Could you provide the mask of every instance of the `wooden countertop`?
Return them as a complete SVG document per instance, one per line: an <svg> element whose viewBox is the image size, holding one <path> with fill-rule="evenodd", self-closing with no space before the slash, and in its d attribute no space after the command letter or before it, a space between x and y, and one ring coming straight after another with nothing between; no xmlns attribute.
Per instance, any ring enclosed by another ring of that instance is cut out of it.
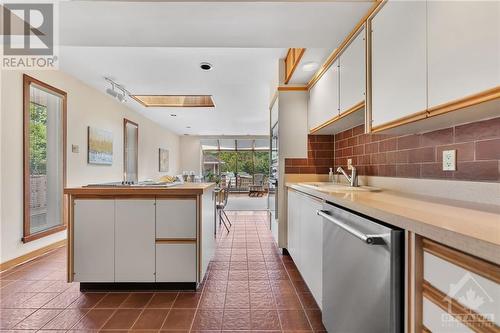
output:
<svg viewBox="0 0 500 333"><path fill-rule="evenodd" d="M386 190L379 192L325 192L295 183L286 183L287 186L299 191L339 205L381 221L415 233L493 262L500 265L500 205L485 205L411 194Z"/></svg>
<svg viewBox="0 0 500 333"><path fill-rule="evenodd" d="M81 195L104 196L126 196L135 195L133 196L142 195L200 195L209 190L213 190L216 184L214 183L183 183L185 184L180 184L169 187L155 186L88 186L69 188L64 188L64 193L75 196Z"/></svg>

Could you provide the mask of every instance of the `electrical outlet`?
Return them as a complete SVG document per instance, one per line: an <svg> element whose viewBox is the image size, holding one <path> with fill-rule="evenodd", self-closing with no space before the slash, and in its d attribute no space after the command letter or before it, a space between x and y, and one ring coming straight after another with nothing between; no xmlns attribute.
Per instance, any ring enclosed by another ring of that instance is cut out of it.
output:
<svg viewBox="0 0 500 333"><path fill-rule="evenodd" d="M352 170L352 159L347 159L347 164L348 170Z"/></svg>
<svg viewBox="0 0 500 333"><path fill-rule="evenodd" d="M443 163L442 170L445 171L455 171L456 169L456 150L447 150L443 151Z"/></svg>
<svg viewBox="0 0 500 333"><path fill-rule="evenodd" d="M79 153L79 145L72 144L72 153Z"/></svg>

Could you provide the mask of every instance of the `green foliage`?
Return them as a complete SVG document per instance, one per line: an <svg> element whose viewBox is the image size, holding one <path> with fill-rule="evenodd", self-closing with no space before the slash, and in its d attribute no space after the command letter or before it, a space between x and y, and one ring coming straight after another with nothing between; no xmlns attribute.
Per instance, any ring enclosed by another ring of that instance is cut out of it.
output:
<svg viewBox="0 0 500 333"><path fill-rule="evenodd" d="M34 175L41 175L46 174L47 154L47 108L43 106L34 103L30 103L30 154L30 173Z"/></svg>

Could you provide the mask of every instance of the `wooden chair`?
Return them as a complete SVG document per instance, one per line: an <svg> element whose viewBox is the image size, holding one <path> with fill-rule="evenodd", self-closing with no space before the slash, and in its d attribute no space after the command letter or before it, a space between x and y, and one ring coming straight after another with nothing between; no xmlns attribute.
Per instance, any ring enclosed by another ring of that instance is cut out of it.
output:
<svg viewBox="0 0 500 333"><path fill-rule="evenodd" d="M227 204L229 195L229 187L223 187L219 193L218 192L217 210L219 218L219 226L222 222L226 229L229 234L229 229L232 225L232 224L225 211L226 210L224 210ZM229 223L229 228L228 226Z"/></svg>
<svg viewBox="0 0 500 333"><path fill-rule="evenodd" d="M253 184L249 186L249 196L256 196L261 197L264 193L264 175L262 174L255 174Z"/></svg>

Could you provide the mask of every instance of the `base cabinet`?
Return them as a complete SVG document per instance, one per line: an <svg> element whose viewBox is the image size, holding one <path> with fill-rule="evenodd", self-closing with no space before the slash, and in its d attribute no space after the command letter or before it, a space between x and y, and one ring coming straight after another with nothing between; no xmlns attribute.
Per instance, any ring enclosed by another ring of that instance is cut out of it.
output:
<svg viewBox="0 0 500 333"><path fill-rule="evenodd" d="M81 282L114 282L114 262L115 246L114 242L115 200L100 200L82 199L74 201L74 243L73 247L74 255L74 280Z"/></svg>
<svg viewBox="0 0 500 333"><path fill-rule="evenodd" d="M155 199L143 199L131 200L115 200L116 217L115 226L115 282L155 282Z"/></svg>
<svg viewBox="0 0 500 333"><path fill-rule="evenodd" d="M288 245L287 249L313 296L319 307L322 306L322 238L323 220L315 213L322 208L322 201L316 198L289 189L288 194Z"/></svg>
<svg viewBox="0 0 500 333"><path fill-rule="evenodd" d="M196 280L197 265L196 244L194 243L177 244L173 243L160 244L156 244L156 282L195 282Z"/></svg>

